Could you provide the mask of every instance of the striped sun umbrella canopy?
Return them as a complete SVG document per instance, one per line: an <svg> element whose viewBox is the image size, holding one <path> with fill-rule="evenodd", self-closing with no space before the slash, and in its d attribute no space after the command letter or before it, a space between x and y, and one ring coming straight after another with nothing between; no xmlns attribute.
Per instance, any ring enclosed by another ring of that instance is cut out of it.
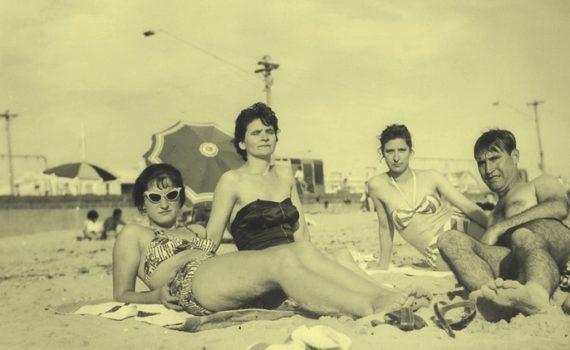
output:
<svg viewBox="0 0 570 350"><path fill-rule="evenodd" d="M243 164L243 160L236 152L232 142L232 136L213 123L192 123L180 121L168 129L153 135L151 148L143 155L149 164L167 163L177 168L182 173L187 198L194 204L202 202L212 201L214 188L222 174L228 170L237 168Z"/></svg>
<svg viewBox="0 0 570 350"><path fill-rule="evenodd" d="M75 178L83 180L96 180L111 181L116 179L116 177L108 171L98 166L85 162L77 162L73 163L68 163L57 166L43 171L44 174L53 174L58 177Z"/></svg>

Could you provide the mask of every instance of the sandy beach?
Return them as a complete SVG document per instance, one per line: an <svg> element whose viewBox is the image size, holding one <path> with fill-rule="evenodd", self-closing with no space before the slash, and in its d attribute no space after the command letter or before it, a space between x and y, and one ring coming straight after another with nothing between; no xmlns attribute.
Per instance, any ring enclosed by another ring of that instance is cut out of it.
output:
<svg viewBox="0 0 570 350"><path fill-rule="evenodd" d="M191 333L176 331L132 320L116 321L94 316L66 315L54 313L53 308L66 303L83 302L112 298L111 254L114 240L86 242L74 239L80 229L5 237L0 239L0 296L1 300L0 325L0 349L11 349L243 349L256 342L281 343L300 325L326 325L349 336L353 342L352 349L503 349L568 349L570 345L570 316L566 316L559 310L550 314L527 317L517 316L510 322L489 323L477 318L464 330L458 331L455 339L448 337L443 330L432 325L417 331L404 332L390 325L371 326L345 317L322 317L317 320L296 316L275 321L255 321L227 328ZM362 260L374 253L378 244L375 213L362 213L355 207L348 209L339 207L328 212L313 212L308 215L312 222L311 231L314 241L320 249L329 250L344 246L353 252L356 258ZM373 275L375 279L401 287L412 284L422 286L441 298L457 287L454 277L410 276L398 273L382 273ZM393 262L397 264L412 264L420 261L420 256L397 236ZM426 308L418 311L426 320L433 316L433 312ZM558 302L564 296L557 292L553 301ZM222 251L231 251L232 246L224 246ZM136 284L142 288L142 282Z"/></svg>

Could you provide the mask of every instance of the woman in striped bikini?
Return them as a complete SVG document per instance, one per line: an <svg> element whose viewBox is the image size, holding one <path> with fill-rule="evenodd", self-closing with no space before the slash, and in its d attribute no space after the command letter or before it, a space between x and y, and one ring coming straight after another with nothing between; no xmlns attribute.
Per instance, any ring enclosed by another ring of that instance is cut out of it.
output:
<svg viewBox="0 0 570 350"><path fill-rule="evenodd" d="M442 174L434 170L414 170L409 167L409 159L413 152L411 135L405 125L395 124L384 129L379 137L380 144L379 152L389 168L387 172L374 177L368 181L368 191L374 202L378 218L380 244L377 268L388 269L391 258L394 231L397 230L406 241L413 246L424 256L427 263L434 269L447 270L447 266L441 257L437 248L437 240L440 233L449 230L458 230L478 238L487 226L487 217L482 209L453 187Z"/></svg>

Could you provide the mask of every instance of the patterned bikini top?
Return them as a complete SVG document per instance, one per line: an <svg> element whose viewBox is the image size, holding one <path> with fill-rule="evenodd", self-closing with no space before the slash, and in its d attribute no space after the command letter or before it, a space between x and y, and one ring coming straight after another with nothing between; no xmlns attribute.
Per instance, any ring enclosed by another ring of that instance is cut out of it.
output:
<svg viewBox="0 0 570 350"><path fill-rule="evenodd" d="M186 240L176 236L167 235L164 231L153 228L155 236L148 245L145 253L144 274L144 280L148 285L150 278L150 276L162 262L175 255L183 251L193 249L197 249L209 252L214 252L215 244L212 240L195 237Z"/></svg>
<svg viewBox="0 0 570 350"><path fill-rule="evenodd" d="M393 210L391 215L395 228L400 232L406 228L409 224L413 218L415 214L435 214L441 205L441 201L438 195L432 194L426 195L414 209L407 209L401 208Z"/></svg>
<svg viewBox="0 0 570 350"><path fill-rule="evenodd" d="M391 217L395 227L400 232L406 228L417 213L424 214L433 214L437 212L442 203L438 195L434 194L427 194L416 206L417 179L414 171L410 169L413 179L413 202L411 205L395 180L390 176L393 184L404 199L408 205L408 208L399 208L392 210Z"/></svg>

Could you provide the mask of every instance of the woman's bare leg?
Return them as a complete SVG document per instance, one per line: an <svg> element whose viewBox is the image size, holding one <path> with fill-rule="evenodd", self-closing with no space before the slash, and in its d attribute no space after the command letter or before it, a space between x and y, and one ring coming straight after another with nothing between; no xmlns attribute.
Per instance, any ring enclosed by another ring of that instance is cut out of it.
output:
<svg viewBox="0 0 570 350"><path fill-rule="evenodd" d="M381 282L375 280L369 275L361 268L357 264L349 250L345 248L341 248L330 253L325 253L323 254L336 262L341 265L347 268L353 272L359 275L378 286L382 286Z"/></svg>
<svg viewBox="0 0 570 350"><path fill-rule="evenodd" d="M268 291L280 288L303 308L319 314L328 314L341 313L362 316L388 311L403 304L406 299L402 294L393 292L383 294L378 292L374 295L355 291L347 288L333 279L326 278L307 268L291 245L286 245L271 249L224 254L207 260L199 267L195 274L192 288L197 301L205 307L212 310L217 311L240 308L246 305L248 301Z"/></svg>
<svg viewBox="0 0 570 350"><path fill-rule="evenodd" d="M363 271L353 263L352 266L360 271L358 272L347 266L351 264L347 261L343 264L338 263L336 259L332 259L321 252L311 243L307 242L297 242L289 245L294 247L294 251L299 257L301 261L307 268L315 273L336 283L342 285L347 289L371 295L384 294L389 294L395 291L375 282Z"/></svg>

